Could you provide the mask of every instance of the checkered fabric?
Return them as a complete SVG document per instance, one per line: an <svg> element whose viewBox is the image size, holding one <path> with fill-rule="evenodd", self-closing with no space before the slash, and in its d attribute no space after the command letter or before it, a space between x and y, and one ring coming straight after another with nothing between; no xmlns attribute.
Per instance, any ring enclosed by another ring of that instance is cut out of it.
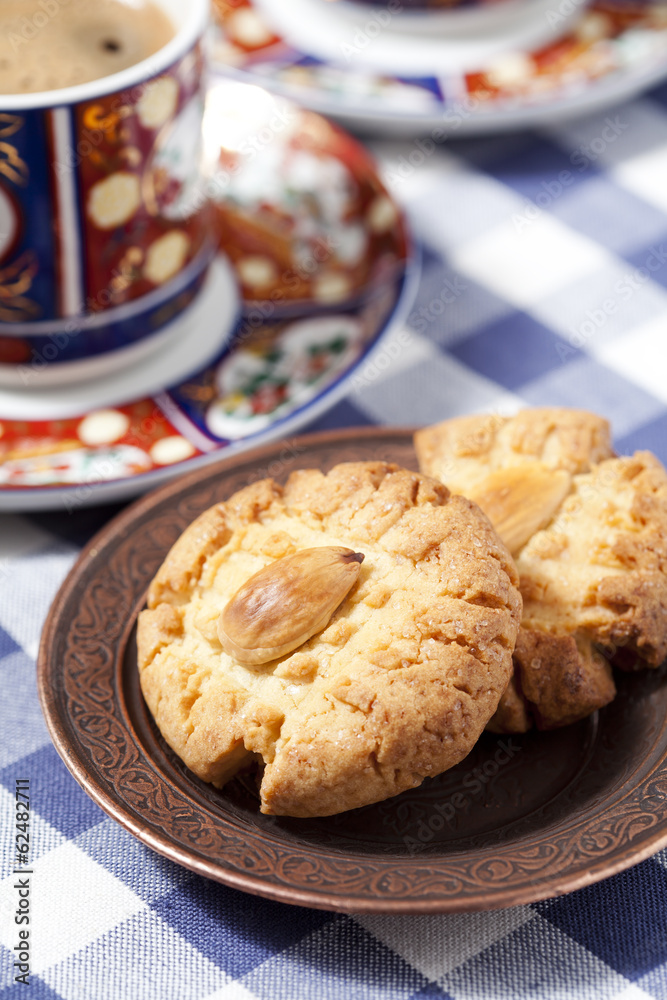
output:
<svg viewBox="0 0 667 1000"><path fill-rule="evenodd" d="M457 1000L596 998L667 998L667 851L621 874L573 894L503 911L452 916L344 916L268 902L203 879L152 853L98 809L73 780L50 743L37 703L34 664L41 626L50 601L83 542L115 512L107 507L68 515L65 511L0 519L0 831L5 868L0 897L0 997L79 1000L401 1000L451 997ZM540 132L458 142L373 142L392 186L409 210L424 248L424 277L408 324L361 369L347 397L313 427L367 424L421 424L476 410L512 411L524 404L584 405L611 418L620 452L648 446L667 462L667 86L617 109ZM30 992L13 980L17 940L15 877L11 876L15 778L31 781L32 941Z"/></svg>

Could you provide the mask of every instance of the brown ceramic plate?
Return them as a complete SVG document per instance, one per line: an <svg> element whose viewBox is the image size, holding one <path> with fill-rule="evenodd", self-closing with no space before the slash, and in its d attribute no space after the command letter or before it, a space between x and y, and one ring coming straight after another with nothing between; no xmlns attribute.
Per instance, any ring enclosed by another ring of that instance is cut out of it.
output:
<svg viewBox="0 0 667 1000"><path fill-rule="evenodd" d="M619 697L600 714L564 730L507 738L485 734L468 758L454 769L386 802L321 820L301 820L261 816L251 779L239 777L219 792L191 775L162 741L147 712L138 686L134 642L136 617L143 604L146 587L170 546L193 517L255 479L270 475L282 480L295 468L316 466L326 470L340 461L383 458L416 468L409 430L369 428L331 432L294 439L201 468L143 498L118 516L87 546L60 591L45 626L39 660L40 695L52 738L70 770L97 803L145 844L191 870L249 892L287 902L334 910L416 913L485 909L529 902L584 886L635 864L667 844L667 676L664 670L619 676Z"/></svg>

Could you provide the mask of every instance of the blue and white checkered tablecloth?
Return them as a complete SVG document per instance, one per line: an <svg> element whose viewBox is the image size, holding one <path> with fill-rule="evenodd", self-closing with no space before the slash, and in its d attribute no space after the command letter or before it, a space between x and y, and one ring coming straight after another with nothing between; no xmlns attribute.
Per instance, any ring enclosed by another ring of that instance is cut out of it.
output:
<svg viewBox="0 0 667 1000"><path fill-rule="evenodd" d="M597 885L560 898L497 912L450 916L344 916L263 901L201 878L152 853L102 812L77 785L52 747L36 700L35 659L41 626L52 597L85 540L115 512L102 509L0 518L0 832L4 868L0 892L0 997L78 1000L401 1000L451 997L457 1000L596 998L667 998L667 851ZM425 248L423 280L407 328L356 378L349 395L313 428L366 424L421 424L474 410L513 410L524 404L582 405L610 417L620 452L648 446L667 462L667 86L612 111L538 132L442 144L378 141L372 143ZM32 810L31 972L29 990L15 981L17 878L12 876L15 778L30 778Z"/></svg>

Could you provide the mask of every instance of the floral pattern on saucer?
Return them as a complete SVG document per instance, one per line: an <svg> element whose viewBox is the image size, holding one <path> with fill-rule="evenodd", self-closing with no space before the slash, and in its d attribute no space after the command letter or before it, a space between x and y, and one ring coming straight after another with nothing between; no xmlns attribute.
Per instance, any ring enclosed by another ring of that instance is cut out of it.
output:
<svg viewBox="0 0 667 1000"><path fill-rule="evenodd" d="M347 370L359 357L365 345L363 317L351 313L322 316L289 322L267 324L239 341L238 349L233 351L216 366L208 369L200 376L170 391L169 395L201 431L220 441L235 441L268 428L277 420L314 399L322 389Z"/></svg>
<svg viewBox="0 0 667 1000"><path fill-rule="evenodd" d="M628 91L639 90L644 81L652 82L667 74L667 5L651 0L595 0L557 41L537 50L498 56L474 73L452 73L443 65L442 75L408 78L357 70L343 63L324 62L292 47L273 32L252 0L215 0L217 23L212 32L211 48L215 65L299 99L308 106L351 120L367 117L378 122L395 120L442 121L442 132L508 127L501 114L515 115L548 106L558 111L586 100L595 85L608 85L611 100L620 81ZM511 122L523 123L525 119L513 117Z"/></svg>

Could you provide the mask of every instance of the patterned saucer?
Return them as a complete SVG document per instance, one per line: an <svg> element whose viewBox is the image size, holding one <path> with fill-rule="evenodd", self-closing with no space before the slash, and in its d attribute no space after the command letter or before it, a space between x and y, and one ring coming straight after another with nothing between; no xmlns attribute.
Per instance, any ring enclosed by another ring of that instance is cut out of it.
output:
<svg viewBox="0 0 667 1000"><path fill-rule="evenodd" d="M338 59L299 49L297 42L281 36L274 19L266 19L267 0L215 0L216 20L209 40L214 63L221 71L261 83L308 106L354 126L400 134L422 134L431 129L434 140L449 135L478 134L528 126L591 112L628 98L667 76L667 5L656 0L594 0L586 9L571 0L554 3L551 16L555 38L545 44L496 54L465 70L456 70L447 59L452 47L443 39L441 70L426 66L422 72L398 73L392 62L381 68L371 64L377 25L352 37L352 51L342 50ZM417 60L420 52L433 52L434 40L406 33L401 37L405 56ZM572 21L569 16L576 6L582 8ZM387 39L380 25L379 32L383 46Z"/></svg>
<svg viewBox="0 0 667 1000"><path fill-rule="evenodd" d="M88 504L120 500L147 490L172 476L243 448L282 438L332 405L345 392L347 381L386 330L406 317L418 280L419 265L401 211L380 181L374 162L362 146L336 126L254 86L226 80L215 85L209 95L203 133L212 177L207 186L217 202L221 249L230 260L243 296L242 316L232 336L212 362L187 379L153 396L81 411L78 415L40 413L40 419L12 419L0 413L0 510L44 509L63 506L71 511Z"/></svg>

